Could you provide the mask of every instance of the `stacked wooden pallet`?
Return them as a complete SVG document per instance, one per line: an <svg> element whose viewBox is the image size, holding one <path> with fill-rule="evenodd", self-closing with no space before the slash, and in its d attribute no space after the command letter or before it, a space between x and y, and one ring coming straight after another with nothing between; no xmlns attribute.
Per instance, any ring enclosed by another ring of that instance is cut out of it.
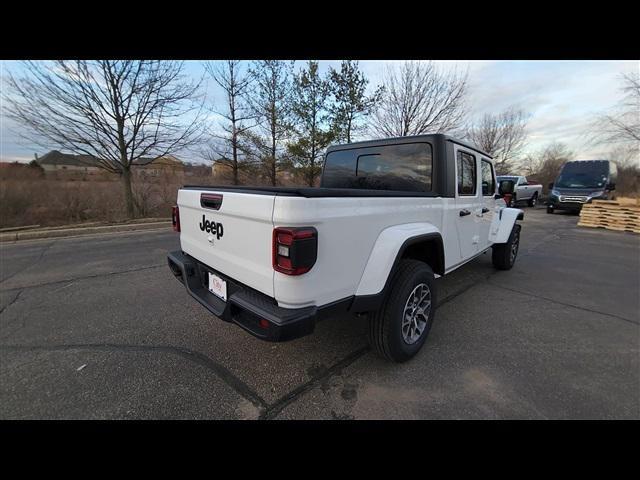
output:
<svg viewBox="0 0 640 480"><path fill-rule="evenodd" d="M583 205L580 215L579 226L598 228L603 228L611 230L640 233L640 203L636 202L626 202L603 200L594 200L592 203Z"/></svg>

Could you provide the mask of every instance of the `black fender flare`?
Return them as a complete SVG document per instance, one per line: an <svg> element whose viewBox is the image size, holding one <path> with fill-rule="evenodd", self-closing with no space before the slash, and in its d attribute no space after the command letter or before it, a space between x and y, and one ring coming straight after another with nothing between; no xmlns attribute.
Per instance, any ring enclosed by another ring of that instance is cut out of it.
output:
<svg viewBox="0 0 640 480"><path fill-rule="evenodd" d="M400 262L409 248L424 242L432 242L436 244L436 249L435 260L435 265L430 265L434 272L440 275L444 275L445 266L444 259L444 246L442 237L440 233L431 232L425 234L413 236L405 240L399 249L386 279L384 286L381 291L375 294L355 296L352 304L350 310L355 313L378 310L383 304L388 294L392 287L392 280L398 268Z"/></svg>

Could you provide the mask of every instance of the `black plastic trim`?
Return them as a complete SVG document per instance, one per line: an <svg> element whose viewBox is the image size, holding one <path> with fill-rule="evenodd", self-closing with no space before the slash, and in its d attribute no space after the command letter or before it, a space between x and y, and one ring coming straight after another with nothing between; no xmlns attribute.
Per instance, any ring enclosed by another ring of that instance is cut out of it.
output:
<svg viewBox="0 0 640 480"><path fill-rule="evenodd" d="M223 200L223 195L209 194L203 193L200 197L200 203L201 207L215 210L219 210L222 204Z"/></svg>
<svg viewBox="0 0 640 480"><path fill-rule="evenodd" d="M274 299L234 280L209 267L182 251L176 251L168 253L168 264L175 277L184 284L189 294L208 310L222 320L236 324L258 338L274 342L285 341L312 334L317 321L340 312L347 312L352 303L353 297L342 299L320 307L314 306L292 309L279 307ZM226 302L209 292L205 286L203 272L212 271L227 281L228 296ZM261 318L269 322L268 328L263 328L258 324Z"/></svg>

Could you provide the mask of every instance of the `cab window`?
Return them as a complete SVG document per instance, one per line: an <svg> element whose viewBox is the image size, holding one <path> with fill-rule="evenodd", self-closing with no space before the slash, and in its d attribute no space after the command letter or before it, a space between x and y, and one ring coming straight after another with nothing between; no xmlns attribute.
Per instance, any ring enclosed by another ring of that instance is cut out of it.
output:
<svg viewBox="0 0 640 480"><path fill-rule="evenodd" d="M333 151L327 154L325 162L322 183L323 187L335 188L368 189L419 192L430 192L432 188L432 149L431 144L424 142L416 142L357 148Z"/></svg>

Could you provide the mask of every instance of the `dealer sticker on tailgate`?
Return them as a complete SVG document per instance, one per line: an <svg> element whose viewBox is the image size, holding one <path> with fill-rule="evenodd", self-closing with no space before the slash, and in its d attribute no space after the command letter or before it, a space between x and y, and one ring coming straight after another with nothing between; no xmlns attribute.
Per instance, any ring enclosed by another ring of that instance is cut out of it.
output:
<svg viewBox="0 0 640 480"><path fill-rule="evenodd" d="M222 279L216 275L209 273L209 291L219 297L225 301L227 300L227 288L226 281Z"/></svg>

